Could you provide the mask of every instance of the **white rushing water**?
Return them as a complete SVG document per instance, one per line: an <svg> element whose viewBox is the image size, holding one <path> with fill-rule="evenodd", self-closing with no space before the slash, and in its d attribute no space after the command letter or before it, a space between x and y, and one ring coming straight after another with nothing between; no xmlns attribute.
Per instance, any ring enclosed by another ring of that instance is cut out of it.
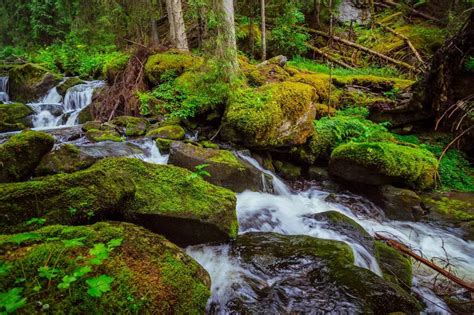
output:
<svg viewBox="0 0 474 315"><path fill-rule="evenodd" d="M156 142L151 139L139 139L141 140L130 141L139 147L143 150L143 153L131 155L130 157L138 158L144 160L145 162L157 164L168 164L169 154L162 154L156 144Z"/></svg>
<svg viewBox="0 0 474 315"><path fill-rule="evenodd" d="M56 87L52 88L45 96L36 102L28 104L30 106L34 109L36 113L33 118L33 126L37 129L43 129L68 126L73 126L77 124L77 119L82 109L91 104L94 90L104 85L104 81L91 81L76 85L67 90L64 98L59 94Z"/></svg>
<svg viewBox="0 0 474 315"><path fill-rule="evenodd" d="M374 256L356 240L328 228L325 223L307 219L312 215L327 211L337 211L353 219L363 227L369 234L382 233L392 238L396 238L415 249L420 250L427 259L449 256L451 262L456 268L457 274L462 277L472 278L474 274L474 242L467 242L457 237L448 230L424 223L393 221L386 219L378 220L355 213L345 205L325 201L329 193L312 188L305 191L294 192L281 180L268 171L263 170L274 177L273 183L276 194L246 191L237 195L237 213L239 224L239 234L253 231L264 232L273 232L290 235L308 235L318 238L338 240L349 244L355 253L355 265L368 269L377 274L381 274L380 269ZM228 255L228 245L221 246L205 246L189 247L186 252L195 259L210 273L212 281L212 296L209 303L218 304L222 310L233 289L245 276L246 271L242 269L237 260L233 259ZM416 267L414 269L414 285L413 290L423 297L427 305L427 312L435 312L446 313L447 307L426 285L432 280L434 273L419 275ZM363 203L359 206L372 209L377 208L364 198L359 198ZM255 160L247 156L238 154L256 167L262 170L262 168Z"/></svg>
<svg viewBox="0 0 474 315"><path fill-rule="evenodd" d="M6 103L10 101L8 92L8 87L9 77L0 77L0 103Z"/></svg>

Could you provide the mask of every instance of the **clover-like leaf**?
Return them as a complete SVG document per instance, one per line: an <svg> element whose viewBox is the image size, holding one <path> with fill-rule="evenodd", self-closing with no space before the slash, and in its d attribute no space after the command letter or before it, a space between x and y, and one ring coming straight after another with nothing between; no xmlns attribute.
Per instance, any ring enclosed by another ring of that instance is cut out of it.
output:
<svg viewBox="0 0 474 315"><path fill-rule="evenodd" d="M23 288L14 288L9 290L9 291L4 293L0 293L0 311L3 315L3 312L7 313L12 313L22 307L26 304L26 298L23 298L21 295Z"/></svg>
<svg viewBox="0 0 474 315"><path fill-rule="evenodd" d="M42 277L46 278L49 280L50 280L58 276L61 271L60 269L55 268L51 268L48 266L38 267L39 276Z"/></svg>
<svg viewBox="0 0 474 315"><path fill-rule="evenodd" d="M81 277L88 273L92 271L92 268L89 266L83 266L75 269L73 273L73 276L77 278Z"/></svg>
<svg viewBox="0 0 474 315"><path fill-rule="evenodd" d="M111 284L114 280L114 278L106 275L102 275L97 277L86 280L86 282L89 287L87 291L88 294L93 297L100 297L105 293L111 290Z"/></svg>
<svg viewBox="0 0 474 315"><path fill-rule="evenodd" d="M86 237L79 237L81 238L77 238L68 240L63 240L63 242L66 248L72 248L77 247L84 246L84 244L82 241L86 239Z"/></svg>
<svg viewBox="0 0 474 315"><path fill-rule="evenodd" d="M65 289L69 288L72 283L78 280L77 279L75 276L71 276L67 275L62 278L62 282L56 286L60 289Z"/></svg>

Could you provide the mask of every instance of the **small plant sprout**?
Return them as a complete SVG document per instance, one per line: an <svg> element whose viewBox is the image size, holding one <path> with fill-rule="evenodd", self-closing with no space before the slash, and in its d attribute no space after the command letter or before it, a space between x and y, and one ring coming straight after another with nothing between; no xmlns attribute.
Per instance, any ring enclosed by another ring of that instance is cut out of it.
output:
<svg viewBox="0 0 474 315"><path fill-rule="evenodd" d="M198 177L203 177L201 178L207 177L211 177L211 174L207 171L204 169L206 168L210 165L208 164L202 164L195 167L195 171L191 173L188 177L189 180L192 180L197 178Z"/></svg>
<svg viewBox="0 0 474 315"><path fill-rule="evenodd" d="M42 218L32 218L26 222L26 225L44 225L46 223L46 219Z"/></svg>

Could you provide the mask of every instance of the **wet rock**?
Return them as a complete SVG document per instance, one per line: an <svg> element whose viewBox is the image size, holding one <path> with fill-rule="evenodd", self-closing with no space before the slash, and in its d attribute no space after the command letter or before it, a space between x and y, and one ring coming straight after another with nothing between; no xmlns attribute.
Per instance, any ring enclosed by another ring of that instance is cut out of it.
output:
<svg viewBox="0 0 474 315"><path fill-rule="evenodd" d="M169 125L165 126L161 126L155 127L153 126L148 129L146 136L154 139L159 138L171 140L183 140L185 136L185 131L181 126L177 125Z"/></svg>
<svg viewBox="0 0 474 315"><path fill-rule="evenodd" d="M33 174L34 170L40 162L41 158L53 148L54 142L54 138L47 134L41 132L31 131L24 131L13 136L4 143L0 145L0 183L20 181L26 179Z"/></svg>
<svg viewBox="0 0 474 315"><path fill-rule="evenodd" d="M143 118L128 116L120 116L115 118L111 123L115 125L124 129L123 133L127 136L140 136L144 135L146 131L149 124L147 120Z"/></svg>
<svg viewBox="0 0 474 315"><path fill-rule="evenodd" d="M0 104L0 132L5 132L21 130L33 126L31 116L34 112L31 108L26 105L19 103L12 103L10 104Z"/></svg>
<svg viewBox="0 0 474 315"><path fill-rule="evenodd" d="M342 242L312 238L307 236L287 236L271 233L247 233L238 237L232 252L246 271L241 282L232 286L231 299L220 312L257 313L310 313L314 311L344 313L379 313L402 312L409 313L421 311L421 306L417 300L394 283L388 282L369 271L355 266L351 248ZM211 303L210 307L219 307Z"/></svg>
<svg viewBox="0 0 474 315"><path fill-rule="evenodd" d="M256 89L244 89L237 93L230 99L224 116L220 135L225 140L251 147L271 148L292 146L305 143L308 137L312 135L315 112L313 101L315 97L314 89L310 85L293 82L283 82L281 83L270 83Z"/></svg>
<svg viewBox="0 0 474 315"><path fill-rule="evenodd" d="M98 159L83 151L78 147L72 144L63 144L45 155L35 170L35 175L39 176L50 175L60 173L70 173L90 167Z"/></svg>
<svg viewBox="0 0 474 315"><path fill-rule="evenodd" d="M89 106L84 107L80 112L77 119L79 124L83 124L89 121L93 121L94 118L91 112L91 105L87 105Z"/></svg>
<svg viewBox="0 0 474 315"><path fill-rule="evenodd" d="M360 24L365 24L370 23L371 19L371 6L370 2L366 1L360 1L342 0L338 5L337 9L339 13L337 16L338 21L342 23L352 23L354 22Z"/></svg>
<svg viewBox="0 0 474 315"><path fill-rule="evenodd" d="M109 313L127 313L132 309L139 313L153 313L157 314L172 313L186 314L195 313L204 313L207 300L210 295L210 280L207 272L181 249L164 238L145 229L128 223L98 223L93 225L75 227L59 225L48 226L28 233L16 235L1 235L0 240L0 258L2 262L9 261L2 267L9 266L8 273L2 275L1 291L6 292L18 286L17 279L24 278L35 279L35 285L41 286L41 291L44 296L39 303L37 298L26 299L24 304L19 307L18 312L28 314L38 313L46 310L52 313L64 312L82 314ZM103 279L100 299L87 293L93 279ZM38 294L36 286L22 286L21 296L30 296ZM38 270L44 268L51 273L50 279L38 275ZM68 276L72 281L64 289L60 285L64 276ZM29 234L21 243L14 240ZM48 256L53 263L45 267Z"/></svg>
<svg viewBox="0 0 474 315"><path fill-rule="evenodd" d="M57 86L57 89L58 93L64 97L68 89L74 86L85 83L84 81L77 77L72 77L65 80L65 81Z"/></svg>
<svg viewBox="0 0 474 315"><path fill-rule="evenodd" d="M59 82L60 78L58 75L50 73L49 71L41 66L35 64L27 63L28 64L19 65L12 67L9 71L9 84L10 90L9 90L11 98L16 101L26 103L34 101L45 95L47 91L55 86Z"/></svg>
<svg viewBox="0 0 474 315"><path fill-rule="evenodd" d="M422 190L434 187L438 164L437 160L432 153L419 147L399 145L391 142L368 142L364 143L349 143L338 146L332 153L330 159L329 168L330 174L346 181L371 185L380 185L398 183L410 187Z"/></svg>
<svg viewBox="0 0 474 315"><path fill-rule="evenodd" d="M378 261L383 274L384 279L395 284L400 286L403 289L409 292L412 285L413 276L412 273L412 264L410 258L403 256L400 252L384 243L379 241L375 241L375 249L376 257Z"/></svg>
<svg viewBox="0 0 474 315"><path fill-rule="evenodd" d="M230 151L205 148L198 146L175 141L171 144L170 151L169 163L189 170L194 171L197 166L205 164L209 165L203 169L209 172L210 176L204 176L204 179L213 184L228 188L236 192L241 192L245 190L259 191L263 191L264 187L262 182L265 178L265 175L248 163L238 158Z"/></svg>
<svg viewBox="0 0 474 315"><path fill-rule="evenodd" d="M99 121L87 121L82 125L82 129L83 131L87 131L95 129L99 129L100 130L102 123Z"/></svg>
<svg viewBox="0 0 474 315"><path fill-rule="evenodd" d="M319 167L315 166L311 166L308 170L308 176L310 180L323 181L325 181L330 180L330 176L328 171L327 168Z"/></svg>
<svg viewBox="0 0 474 315"><path fill-rule="evenodd" d="M281 175L284 179L291 180L296 180L302 177L302 168L289 162L274 160L273 164L279 175Z"/></svg>
<svg viewBox="0 0 474 315"><path fill-rule="evenodd" d="M39 111L48 111L54 116L61 116L59 115L63 114L63 106L60 104L39 104L34 107Z"/></svg>
<svg viewBox="0 0 474 315"><path fill-rule="evenodd" d="M407 189L397 188L390 185L384 185L384 186L371 189L370 198L383 209L386 216L393 220L410 220L408 221L419 220L424 215L424 211L421 206L421 198L413 191Z"/></svg>
<svg viewBox="0 0 474 315"><path fill-rule="evenodd" d="M123 139L117 131L113 129L108 129L102 128L102 130L96 129L91 129L86 132L86 135L87 139L93 142L111 141L116 142L121 142L124 140Z"/></svg>
<svg viewBox="0 0 474 315"><path fill-rule="evenodd" d="M429 211L429 212L425 219L432 221L436 221L458 228L462 231L463 237L468 240L474 240L474 193L470 192L440 192L438 193L432 193L422 194L421 197L424 205Z"/></svg>
<svg viewBox="0 0 474 315"><path fill-rule="evenodd" d="M180 245L185 245L228 240L236 236L238 227L235 209L236 198L234 193L226 189L209 184L202 179L191 176L191 172L175 166L150 164L134 158L108 158L99 161L87 169L69 174L59 174L31 180L26 182L4 184L0 185L0 233L25 230L24 222L39 215L47 220L48 224L59 224L74 225L109 219L129 221L136 223L165 236Z"/></svg>

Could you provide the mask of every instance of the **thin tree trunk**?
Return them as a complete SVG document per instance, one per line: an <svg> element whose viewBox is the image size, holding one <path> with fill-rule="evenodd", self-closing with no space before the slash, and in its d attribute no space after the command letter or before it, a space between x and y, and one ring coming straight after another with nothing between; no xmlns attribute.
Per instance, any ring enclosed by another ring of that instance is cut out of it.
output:
<svg viewBox="0 0 474 315"><path fill-rule="evenodd" d="M174 24L175 37L176 41L176 48L180 50L185 50L185 51L189 50L188 45L186 33L184 20L183 16L181 0L170 0L173 4L172 8L172 12Z"/></svg>
<svg viewBox="0 0 474 315"><path fill-rule="evenodd" d="M157 21L153 18L151 20L151 41L152 47L156 47L158 46L160 42L159 37L157 25Z"/></svg>
<svg viewBox="0 0 474 315"><path fill-rule="evenodd" d="M321 1L322 0L314 0L314 13L313 11L314 16L313 16L315 24L314 28L320 28L321 25L320 20Z"/></svg>
<svg viewBox="0 0 474 315"><path fill-rule="evenodd" d="M262 45L262 61L265 61L266 59L266 23L265 18L266 20L265 14L266 16L265 9L265 0L261 0L261 21Z"/></svg>
<svg viewBox="0 0 474 315"><path fill-rule="evenodd" d="M176 47L176 39L175 24L172 6L173 6L172 0L166 0L166 7L169 24L169 38L172 45L172 46Z"/></svg>
<svg viewBox="0 0 474 315"><path fill-rule="evenodd" d="M223 34L225 44L224 48L225 50L224 52L230 64L230 69L232 72L236 72L238 68L237 52L236 37L234 15L234 5L233 0L222 0L223 9L224 17L224 26L222 34Z"/></svg>

